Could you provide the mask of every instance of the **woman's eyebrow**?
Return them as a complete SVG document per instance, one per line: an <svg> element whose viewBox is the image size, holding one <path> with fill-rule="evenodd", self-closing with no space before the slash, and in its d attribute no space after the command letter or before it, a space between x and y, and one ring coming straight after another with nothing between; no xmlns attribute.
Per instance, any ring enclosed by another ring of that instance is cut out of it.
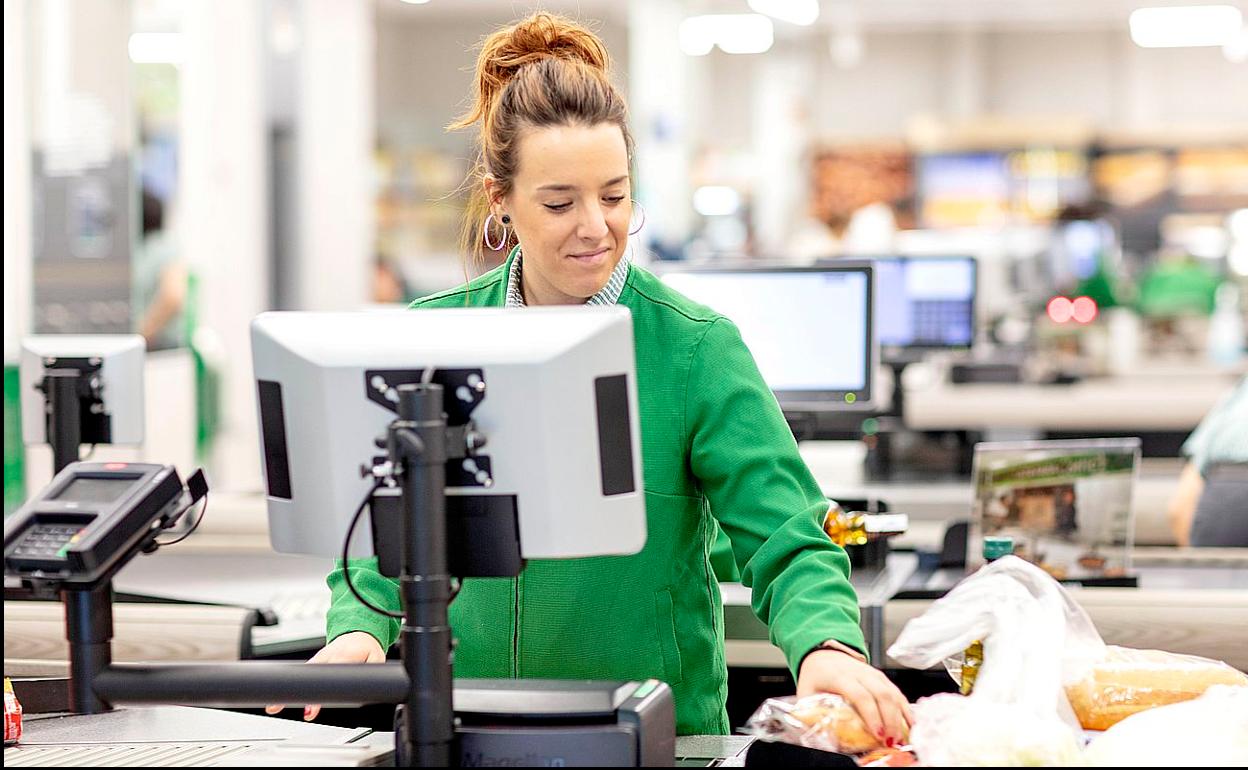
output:
<svg viewBox="0 0 1248 770"><path fill-rule="evenodd" d="M553 183L537 187L537 191L568 191L578 189L576 185L568 184ZM622 175L606 182L603 187L610 187L625 181L629 178L628 175Z"/></svg>

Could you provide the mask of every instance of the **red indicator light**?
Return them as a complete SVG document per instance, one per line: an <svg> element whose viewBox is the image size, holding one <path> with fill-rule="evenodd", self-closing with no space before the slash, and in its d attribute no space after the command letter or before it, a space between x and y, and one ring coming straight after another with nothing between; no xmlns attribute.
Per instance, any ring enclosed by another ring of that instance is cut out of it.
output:
<svg viewBox="0 0 1248 770"><path fill-rule="evenodd" d="M1047 306L1047 314L1051 320L1057 323L1065 323L1071 320L1073 313L1073 304L1070 299L1064 296L1056 296L1051 299Z"/></svg>
<svg viewBox="0 0 1248 770"><path fill-rule="evenodd" d="M1098 313L1098 308L1096 302L1090 298L1085 296L1081 296L1073 300L1071 310L1073 318L1076 322L1083 324L1089 323L1097 317Z"/></svg>

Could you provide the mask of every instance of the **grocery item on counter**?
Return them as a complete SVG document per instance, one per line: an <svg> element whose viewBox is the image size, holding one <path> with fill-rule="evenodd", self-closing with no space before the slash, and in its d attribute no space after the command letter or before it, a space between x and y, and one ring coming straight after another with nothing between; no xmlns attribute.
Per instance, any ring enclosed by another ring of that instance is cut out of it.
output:
<svg viewBox="0 0 1248 770"><path fill-rule="evenodd" d="M769 699L762 704L748 722L746 731L763 740L785 742L809 748L845 754L857 754L884 747L881 741L869 732L856 710L839 695L820 693L797 699L792 697Z"/></svg>
<svg viewBox="0 0 1248 770"><path fill-rule="evenodd" d="M1104 730L1132 715L1149 709L1198 698L1214 685L1248 686L1248 675L1218 661L1156 650L1144 650L1109 646L1103 659L1093 665L1082 678L1066 686L1066 694L1081 724L1085 729Z"/></svg>
<svg viewBox="0 0 1248 770"><path fill-rule="evenodd" d="M19 742L22 734L22 726L23 712L22 707L16 696L10 678L4 677L4 742L6 746Z"/></svg>
<svg viewBox="0 0 1248 770"><path fill-rule="evenodd" d="M1083 765L1094 767L1165 767L1248 766L1248 687L1215 685L1198 698L1156 708L1127 717L1093 739L1083 754Z"/></svg>

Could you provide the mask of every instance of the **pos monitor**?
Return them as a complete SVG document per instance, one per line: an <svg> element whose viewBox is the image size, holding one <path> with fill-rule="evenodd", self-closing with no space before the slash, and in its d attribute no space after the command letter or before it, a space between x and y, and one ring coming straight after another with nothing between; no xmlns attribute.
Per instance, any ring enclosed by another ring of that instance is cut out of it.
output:
<svg viewBox="0 0 1248 770"><path fill-rule="evenodd" d="M847 261L823 267L745 267L675 268L661 276L665 282L684 295L730 318L738 327L765 380L786 412L865 410L872 407L878 349L873 328L874 298L873 269L869 263Z"/></svg>
<svg viewBox="0 0 1248 770"><path fill-rule="evenodd" d="M254 319L251 331L272 545L277 551L341 556L349 519L373 486L372 469L385 462L384 435L396 415L399 385L428 381L442 385L448 426L471 424L478 443L473 455L447 461L446 496L484 498L484 503L514 509L523 558L562 558L636 553L645 544L646 528L631 314L624 307L506 309L434 309L397 313L266 312ZM367 519L352 541L352 556L372 556Z"/></svg>
<svg viewBox="0 0 1248 770"><path fill-rule="evenodd" d="M929 350L970 350L974 340L977 273L975 257L969 256L933 257L913 257L895 256L875 259L877 296L876 329L883 358L888 362L904 361Z"/></svg>

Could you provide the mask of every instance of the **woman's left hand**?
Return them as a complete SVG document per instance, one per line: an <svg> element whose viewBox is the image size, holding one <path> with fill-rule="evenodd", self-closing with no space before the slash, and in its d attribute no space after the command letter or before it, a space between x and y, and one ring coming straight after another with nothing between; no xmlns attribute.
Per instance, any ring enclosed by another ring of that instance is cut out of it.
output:
<svg viewBox="0 0 1248 770"><path fill-rule="evenodd" d="M887 745L898 745L906 741L913 718L906 698L894 684L880 671L847 653L834 650L819 649L808 654L802 663L799 671L797 693L799 698L816 693L825 692L840 695L857 711L869 731Z"/></svg>

